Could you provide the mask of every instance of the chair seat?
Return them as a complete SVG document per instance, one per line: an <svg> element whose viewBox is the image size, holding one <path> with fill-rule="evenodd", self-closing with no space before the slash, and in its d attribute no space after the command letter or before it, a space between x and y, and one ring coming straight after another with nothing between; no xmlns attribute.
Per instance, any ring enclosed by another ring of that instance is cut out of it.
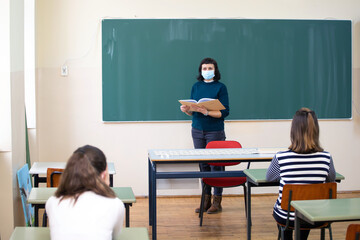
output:
<svg viewBox="0 0 360 240"><path fill-rule="evenodd" d="M350 224L347 229L346 238L346 240L359 240L360 238L360 224Z"/></svg>
<svg viewBox="0 0 360 240"><path fill-rule="evenodd" d="M215 187L233 187L243 185L246 181L246 177L227 177L225 178L203 178L203 182L208 185Z"/></svg>
<svg viewBox="0 0 360 240"><path fill-rule="evenodd" d="M324 222L323 224L317 226L311 227L300 227L300 230L308 230L321 228L325 228L329 226L329 223L328 222ZM287 226L283 224L276 221L278 225L283 226L281 227L285 227ZM288 226L289 229L293 229L294 230L295 228L291 226Z"/></svg>

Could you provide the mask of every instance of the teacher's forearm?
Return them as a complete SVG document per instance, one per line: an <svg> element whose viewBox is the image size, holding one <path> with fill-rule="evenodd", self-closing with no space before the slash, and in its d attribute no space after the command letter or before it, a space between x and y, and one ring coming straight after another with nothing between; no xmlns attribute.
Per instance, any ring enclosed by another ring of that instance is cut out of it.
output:
<svg viewBox="0 0 360 240"><path fill-rule="evenodd" d="M208 116L215 118L221 118L222 117L222 113L219 111L208 111Z"/></svg>

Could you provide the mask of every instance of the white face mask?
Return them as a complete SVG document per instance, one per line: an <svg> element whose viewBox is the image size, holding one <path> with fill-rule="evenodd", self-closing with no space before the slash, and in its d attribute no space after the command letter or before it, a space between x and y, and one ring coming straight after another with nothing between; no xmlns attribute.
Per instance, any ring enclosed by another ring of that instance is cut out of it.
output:
<svg viewBox="0 0 360 240"><path fill-rule="evenodd" d="M207 70L209 71L202 70L202 73L201 73L203 77L205 80L209 80L213 78L215 76L214 71L215 70Z"/></svg>

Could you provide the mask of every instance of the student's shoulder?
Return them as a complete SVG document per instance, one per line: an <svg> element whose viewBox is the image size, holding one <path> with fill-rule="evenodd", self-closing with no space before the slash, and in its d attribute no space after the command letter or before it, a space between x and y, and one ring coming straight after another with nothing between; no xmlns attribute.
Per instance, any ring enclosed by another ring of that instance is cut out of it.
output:
<svg viewBox="0 0 360 240"><path fill-rule="evenodd" d="M105 198L107 199L103 202L105 206L107 206L108 209L115 214L120 214L124 213L125 209L124 204L119 198L115 197L116 198Z"/></svg>
<svg viewBox="0 0 360 240"><path fill-rule="evenodd" d="M46 202L46 207L47 209L52 207L53 206L58 205L59 201L59 198L55 197L56 196L51 196Z"/></svg>
<svg viewBox="0 0 360 240"><path fill-rule="evenodd" d="M282 151L278 151L275 155L276 157L280 157L292 155L296 154L296 153L290 150L284 150Z"/></svg>
<svg viewBox="0 0 360 240"><path fill-rule="evenodd" d="M86 198L92 198L93 200L100 201L106 204L115 205L123 205L123 203L119 198L115 197L116 198L107 197L100 195L97 194L91 191L87 191L89 192L82 193L87 195Z"/></svg>
<svg viewBox="0 0 360 240"><path fill-rule="evenodd" d="M330 158L331 158L331 153L327 151L323 151L319 153L326 156Z"/></svg>

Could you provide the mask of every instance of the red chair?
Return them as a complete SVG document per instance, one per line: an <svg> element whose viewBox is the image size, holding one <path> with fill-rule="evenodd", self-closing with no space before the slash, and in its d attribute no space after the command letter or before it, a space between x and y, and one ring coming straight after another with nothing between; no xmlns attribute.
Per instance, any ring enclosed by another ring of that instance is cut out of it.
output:
<svg viewBox="0 0 360 240"><path fill-rule="evenodd" d="M245 185L246 181L246 177L226 177L222 178L204 178L202 179L203 185L199 216L200 220L200 226L202 226L203 216L203 208L205 197L205 193L204 188L205 190L206 185L212 187L220 187L225 188L232 187L243 186L244 190L244 192L245 210L247 205L246 200L246 187ZM207 144L206 148L242 148L241 144L239 142L235 141L212 141ZM224 162L212 163L208 163L209 165L218 166L228 166L237 165L241 163L240 161L238 162ZM245 213L246 215L246 210Z"/></svg>

